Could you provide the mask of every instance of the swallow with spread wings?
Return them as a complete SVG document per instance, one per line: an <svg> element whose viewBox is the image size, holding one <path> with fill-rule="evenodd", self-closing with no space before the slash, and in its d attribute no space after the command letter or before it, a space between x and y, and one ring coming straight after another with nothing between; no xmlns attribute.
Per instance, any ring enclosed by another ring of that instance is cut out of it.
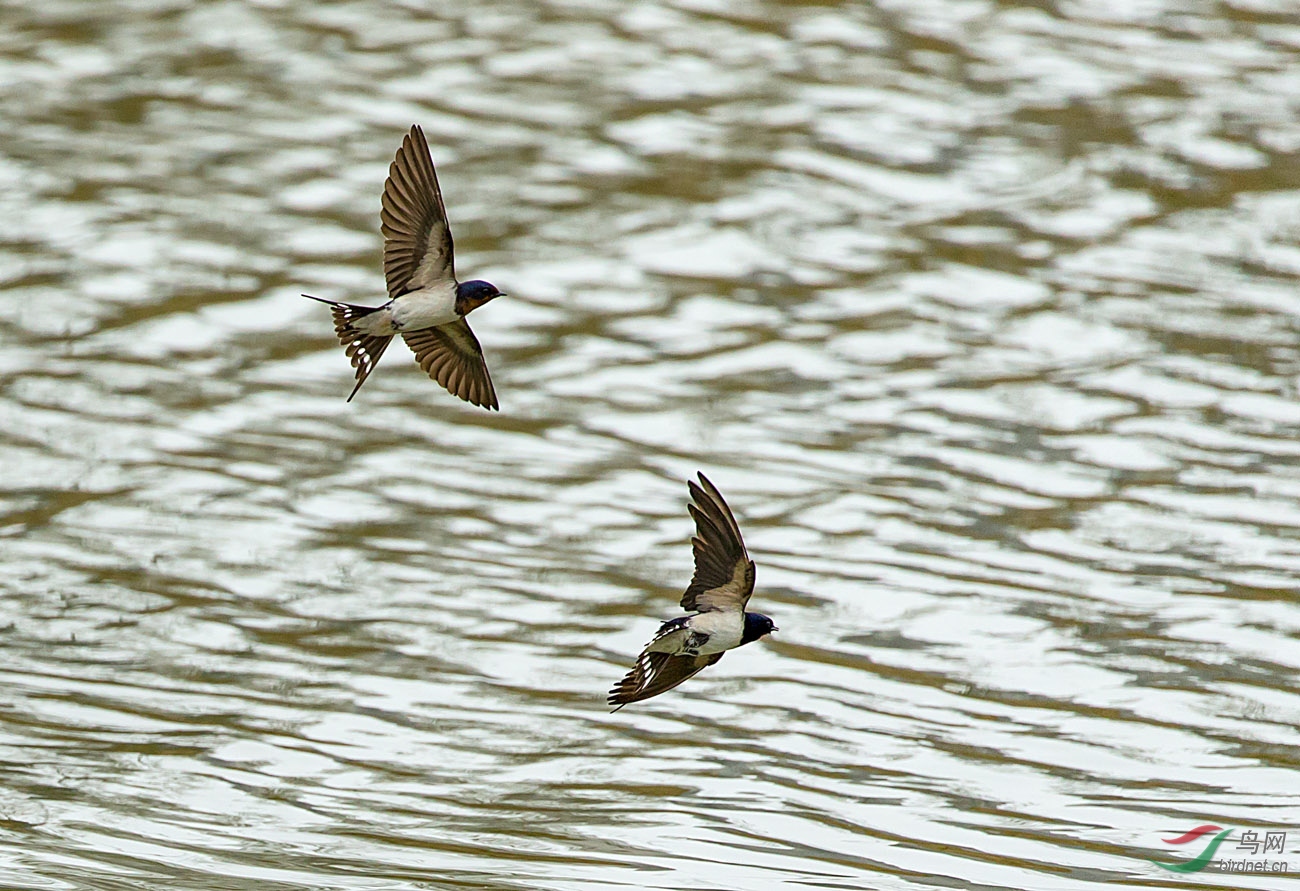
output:
<svg viewBox="0 0 1300 891"><path fill-rule="evenodd" d="M474 405L494 410L499 406L481 348L466 319L470 312L503 294L492 284L479 280L460 282L455 277L453 241L436 173L423 131L417 124L408 132L390 167L381 202L381 230L384 237L384 265L389 301L378 307L361 306L303 295L331 306L336 333L356 371L356 384L348 398L350 402L377 364L393 337L399 334L413 351L421 368L449 392Z"/></svg>
<svg viewBox="0 0 1300 891"><path fill-rule="evenodd" d="M720 659L725 651L753 642L777 630L770 617L744 611L755 586L755 565L748 555L735 518L717 488L701 473L698 483L687 481L692 501L687 507L697 526L693 542L695 573L679 604L692 614L665 621L640 655L634 667L609 691L608 702L616 711L630 703L644 700L669 690Z"/></svg>

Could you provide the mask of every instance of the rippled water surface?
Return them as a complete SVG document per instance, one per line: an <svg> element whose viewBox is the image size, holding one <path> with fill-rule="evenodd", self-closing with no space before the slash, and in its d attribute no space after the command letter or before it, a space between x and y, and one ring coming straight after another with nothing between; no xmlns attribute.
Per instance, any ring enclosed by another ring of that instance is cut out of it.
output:
<svg viewBox="0 0 1300 891"><path fill-rule="evenodd" d="M679 2L277 3L5 2L0 40L0 555L0 887L8 889L921 888L1279 887L1300 872L1300 607L1300 78L1300 23L1290 2L879 3ZM412 122L428 132L457 239L459 271L510 293L473 316L501 398L499 415L464 406L427 379L398 344L350 405L351 374L324 310L300 292L372 304L382 297L378 196L393 153ZM703 469L729 497L759 568L754 604L781 628L664 696L609 714L603 696L678 599L691 571L685 480ZM1289 877L1223 873L1244 832L1285 831ZM1235 830L1205 872L1161 871L1199 852L1164 841L1203 823Z"/></svg>

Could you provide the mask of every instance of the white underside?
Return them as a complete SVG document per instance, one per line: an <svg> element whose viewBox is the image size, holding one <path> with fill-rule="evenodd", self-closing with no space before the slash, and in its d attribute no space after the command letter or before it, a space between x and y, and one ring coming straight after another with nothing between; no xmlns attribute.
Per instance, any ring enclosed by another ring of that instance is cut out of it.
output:
<svg viewBox="0 0 1300 891"><path fill-rule="evenodd" d="M708 655L725 651L739 646L742 638L744 625L743 613L735 611L710 611L691 616L688 622L688 628L673 631L652 642L647 649L657 652L681 653L692 631L709 635L708 641L692 653L700 655Z"/></svg>
<svg viewBox="0 0 1300 891"><path fill-rule="evenodd" d="M454 282L436 287L409 292L391 301L380 310L355 321L356 328L372 335L387 335L439 326L456 321L460 316L455 312L456 286Z"/></svg>

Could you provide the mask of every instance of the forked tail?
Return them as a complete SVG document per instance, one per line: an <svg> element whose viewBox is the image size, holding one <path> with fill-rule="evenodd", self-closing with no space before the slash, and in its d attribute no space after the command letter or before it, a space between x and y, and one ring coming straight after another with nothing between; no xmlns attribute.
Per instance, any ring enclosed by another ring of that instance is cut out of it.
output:
<svg viewBox="0 0 1300 891"><path fill-rule="evenodd" d="M356 370L356 384L347 401L351 401L377 364L394 335L373 335L361 331L354 325L355 321L377 311L383 307L369 307L349 304L303 294L303 296L330 306L337 336Z"/></svg>

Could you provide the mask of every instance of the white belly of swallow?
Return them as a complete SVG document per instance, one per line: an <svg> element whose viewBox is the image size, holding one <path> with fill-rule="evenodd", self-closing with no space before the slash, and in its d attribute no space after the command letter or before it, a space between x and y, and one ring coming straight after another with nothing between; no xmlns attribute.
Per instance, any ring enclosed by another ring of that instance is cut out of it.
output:
<svg viewBox="0 0 1300 891"><path fill-rule="evenodd" d="M743 632L743 615L737 612L706 612L693 617L691 623L692 629L709 635L708 641L699 648L699 654L704 655L722 652L739 645Z"/></svg>
<svg viewBox="0 0 1300 891"><path fill-rule="evenodd" d="M405 294L396 299L391 306L391 316L394 327L402 331L416 330L443 325L457 320L460 316L455 312L456 288L454 284L434 289L423 289Z"/></svg>

